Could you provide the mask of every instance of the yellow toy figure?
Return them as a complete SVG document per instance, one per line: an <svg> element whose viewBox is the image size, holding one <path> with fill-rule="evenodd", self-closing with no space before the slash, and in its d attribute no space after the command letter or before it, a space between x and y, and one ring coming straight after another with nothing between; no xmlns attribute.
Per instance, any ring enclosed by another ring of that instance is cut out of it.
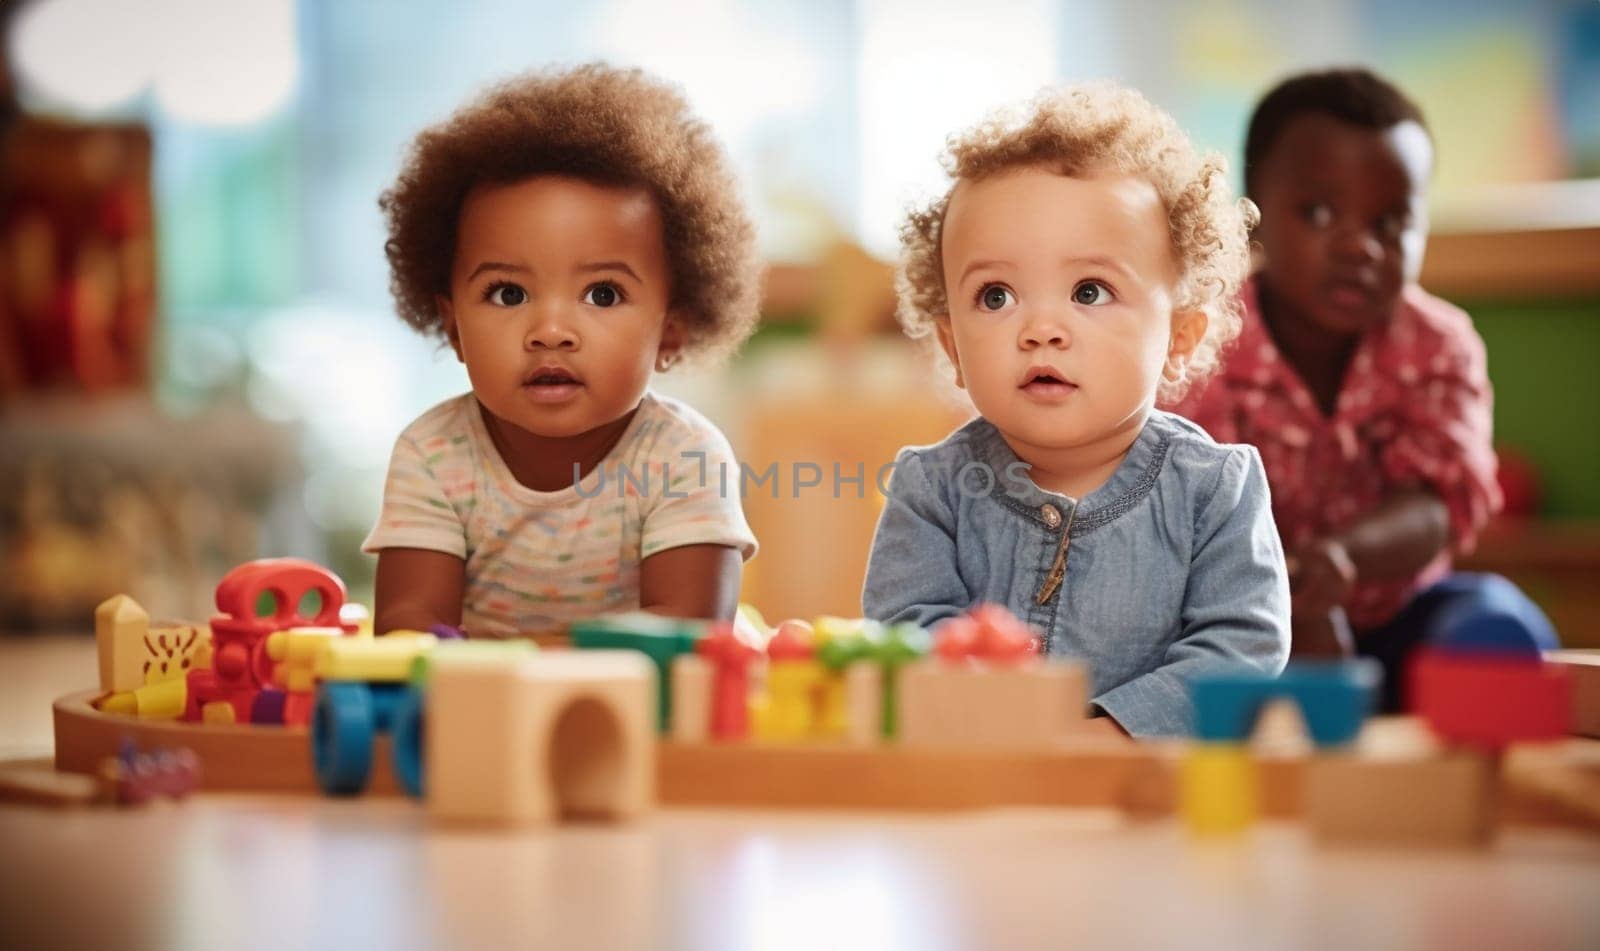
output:
<svg viewBox="0 0 1600 951"><path fill-rule="evenodd" d="M767 645L768 665L765 698L753 707L756 736L763 740L799 740L813 735L817 719L817 692L823 680L823 672L816 660L816 641L812 626L804 621L790 620L782 623Z"/></svg>
<svg viewBox="0 0 1600 951"><path fill-rule="evenodd" d="M158 622L152 626L147 612L133 598L119 594L98 605L95 614L101 688L109 694L99 705L103 711L152 719L174 719L182 713L186 699L186 674L191 668L200 666L210 639L203 626L179 622Z"/></svg>

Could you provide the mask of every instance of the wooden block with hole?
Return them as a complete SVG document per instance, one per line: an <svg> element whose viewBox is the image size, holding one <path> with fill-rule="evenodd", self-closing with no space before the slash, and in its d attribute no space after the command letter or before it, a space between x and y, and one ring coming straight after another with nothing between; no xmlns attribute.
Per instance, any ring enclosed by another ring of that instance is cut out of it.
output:
<svg viewBox="0 0 1600 951"><path fill-rule="evenodd" d="M1463 750L1406 758L1375 757L1357 752L1314 756L1306 765L1304 777L1305 816L1314 836L1323 843L1480 846L1488 842L1493 829L1495 772L1492 760L1486 755Z"/></svg>
<svg viewBox="0 0 1600 951"><path fill-rule="evenodd" d="M931 659L908 665L900 671L898 687L899 718L898 738L903 745L914 746L983 747L1001 749L1026 749L1048 747L1070 738L1083 727L1087 702L1087 671L1081 664L1041 658L1014 665L984 665Z"/></svg>
<svg viewBox="0 0 1600 951"><path fill-rule="evenodd" d="M1600 650L1558 650L1544 654L1546 662L1559 665L1567 671L1572 684L1572 732L1579 735L1600 738Z"/></svg>
<svg viewBox="0 0 1600 951"><path fill-rule="evenodd" d="M655 800L656 672L648 657L634 650L586 650L498 656L437 651L431 660L427 696L425 785L430 813L441 820L509 825L550 822L564 817L629 819L650 810Z"/></svg>

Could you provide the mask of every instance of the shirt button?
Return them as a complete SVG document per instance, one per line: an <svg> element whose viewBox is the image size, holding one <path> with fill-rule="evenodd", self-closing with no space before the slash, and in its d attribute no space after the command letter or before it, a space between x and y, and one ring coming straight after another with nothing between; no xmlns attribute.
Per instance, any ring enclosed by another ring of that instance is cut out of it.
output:
<svg viewBox="0 0 1600 951"><path fill-rule="evenodd" d="M1049 528L1053 529L1057 528L1061 525L1062 517L1057 507L1052 504L1046 504L1040 507L1040 513L1044 521Z"/></svg>

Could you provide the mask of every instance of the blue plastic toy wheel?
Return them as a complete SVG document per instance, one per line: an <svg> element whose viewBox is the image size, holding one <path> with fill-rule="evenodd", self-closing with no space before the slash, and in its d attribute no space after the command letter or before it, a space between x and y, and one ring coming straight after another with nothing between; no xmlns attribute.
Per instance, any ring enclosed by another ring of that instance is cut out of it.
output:
<svg viewBox="0 0 1600 951"><path fill-rule="evenodd" d="M392 757L396 776L403 791L414 798L423 796L424 716L424 692L415 688L408 688L395 709L392 730Z"/></svg>
<svg viewBox="0 0 1600 951"><path fill-rule="evenodd" d="M368 687L364 683L323 683L319 688L312 719L312 739L313 759L319 784L325 793L331 795L350 795L359 793L366 787L370 771L375 727L375 713Z"/></svg>

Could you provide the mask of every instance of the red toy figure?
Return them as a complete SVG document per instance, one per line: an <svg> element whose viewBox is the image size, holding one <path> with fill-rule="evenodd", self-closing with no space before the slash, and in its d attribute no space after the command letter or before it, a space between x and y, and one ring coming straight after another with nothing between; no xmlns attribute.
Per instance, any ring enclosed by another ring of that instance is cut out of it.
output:
<svg viewBox="0 0 1600 951"><path fill-rule="evenodd" d="M222 613L211 620L214 659L210 670L192 670L187 677L186 721L201 721L206 705L220 700L232 707L232 722L251 722L253 706L262 687L270 683L272 662L265 652L265 638L272 632L297 627L342 627L339 616L347 592L342 581L329 570L303 559L280 558L251 561L228 572L216 590L216 605ZM300 600L310 591L317 591L322 606L314 618L304 618L299 611ZM273 614L257 616L256 604L264 593L274 598Z"/></svg>
<svg viewBox="0 0 1600 951"><path fill-rule="evenodd" d="M1038 654L1041 645L1037 633L1002 606L988 603L974 606L967 614L947 620L938 629L934 652L946 660L979 659L995 663L1018 662Z"/></svg>
<svg viewBox="0 0 1600 951"><path fill-rule="evenodd" d="M748 735L749 664L762 653L759 649L737 636L732 623L722 622L712 626L709 633L696 644L697 652L708 659L715 667L711 721L711 736L720 740L740 740Z"/></svg>

